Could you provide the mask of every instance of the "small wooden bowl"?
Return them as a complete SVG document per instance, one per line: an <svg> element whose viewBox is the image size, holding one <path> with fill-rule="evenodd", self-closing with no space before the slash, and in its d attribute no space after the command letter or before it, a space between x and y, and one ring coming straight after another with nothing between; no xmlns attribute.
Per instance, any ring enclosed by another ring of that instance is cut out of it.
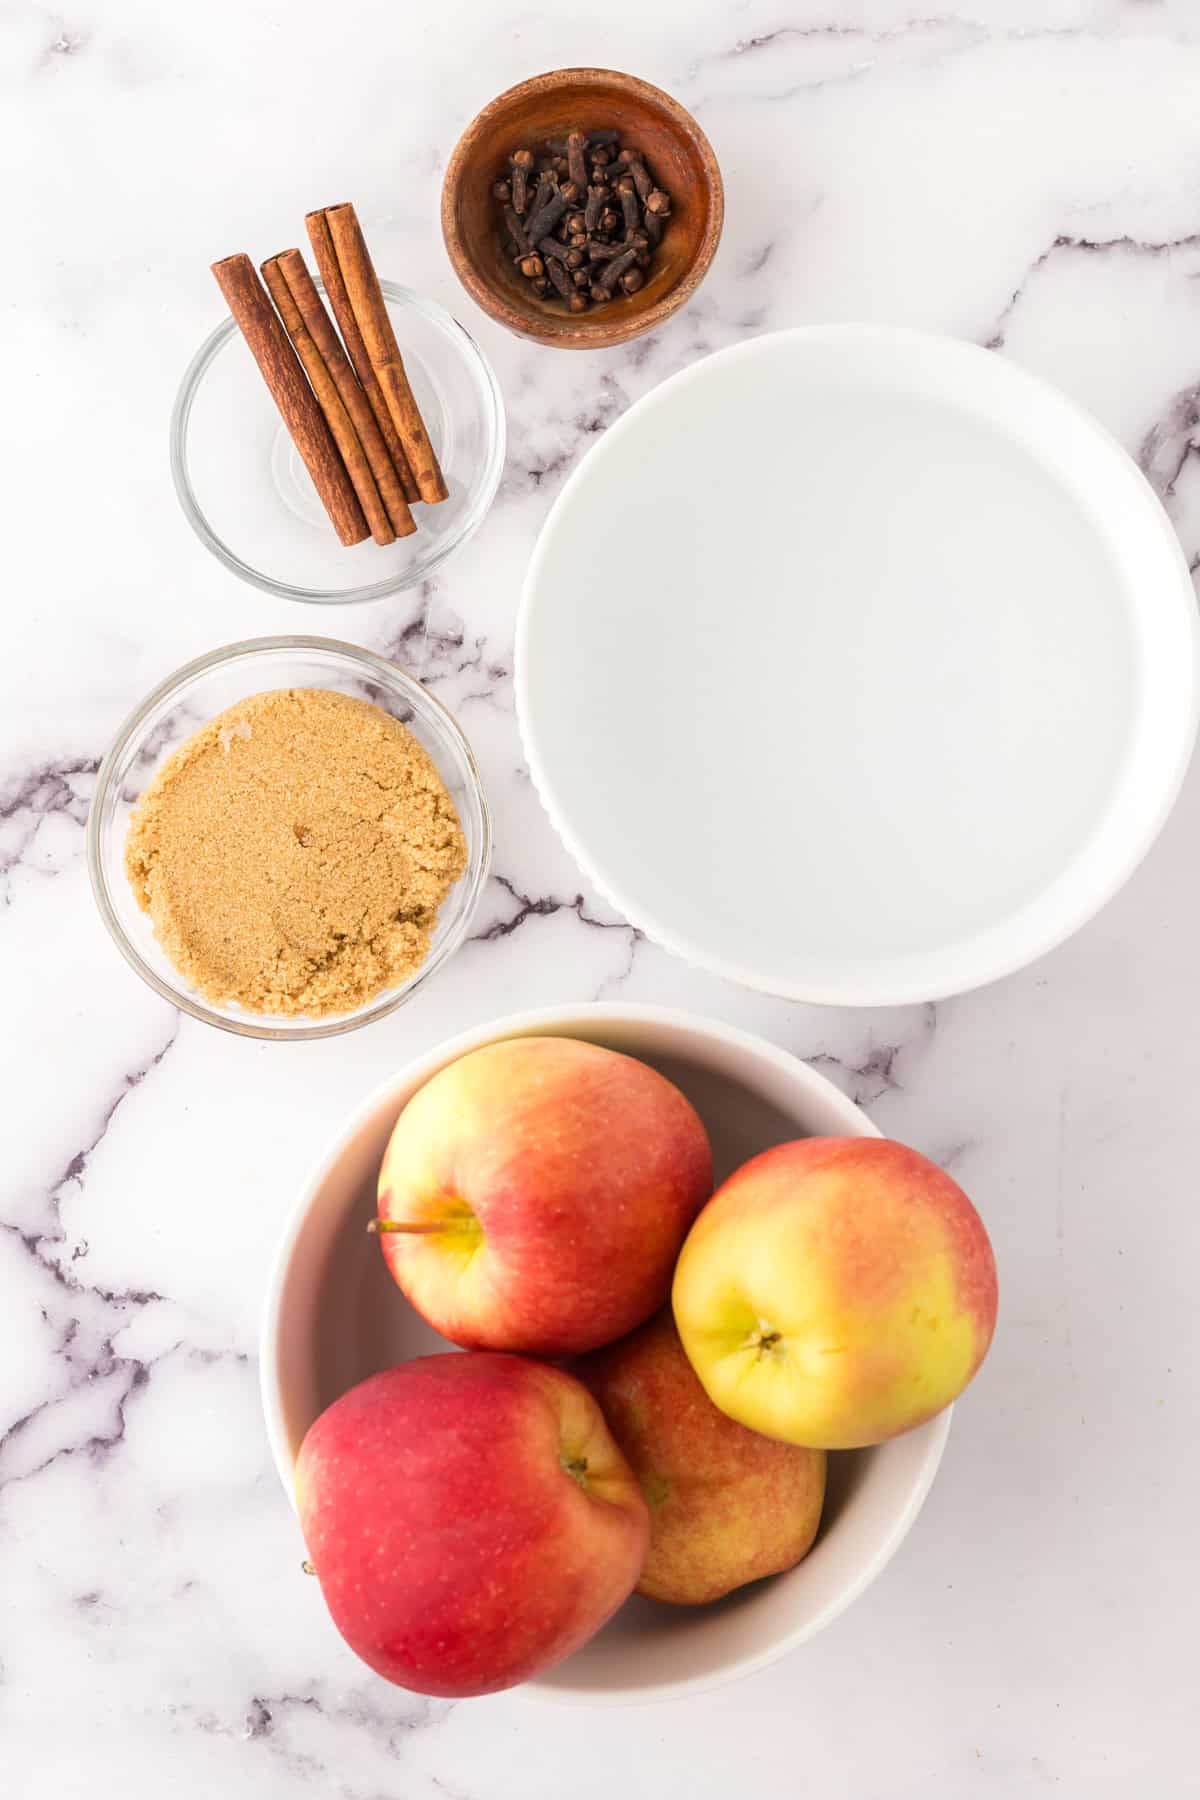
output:
<svg viewBox="0 0 1200 1800"><path fill-rule="evenodd" d="M483 310L513 332L557 348L594 349L622 343L656 327L688 301L707 272L720 238L724 212L723 182L713 150L696 121L669 95L637 78L611 70L578 68L549 72L524 81L493 100L466 129L450 157L442 192L442 229L450 259L464 286ZM614 128L642 151L656 181L671 197L672 213L642 289L582 314L570 314L560 298L537 299L512 262L491 188L494 181L508 174L510 153L520 147L540 151L548 139L565 137L571 129Z"/></svg>

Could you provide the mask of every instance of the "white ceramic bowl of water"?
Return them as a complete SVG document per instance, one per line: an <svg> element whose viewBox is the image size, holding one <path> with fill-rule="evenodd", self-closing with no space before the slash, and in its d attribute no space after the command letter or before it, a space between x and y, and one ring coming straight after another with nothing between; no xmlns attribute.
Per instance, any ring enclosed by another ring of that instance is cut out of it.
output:
<svg viewBox="0 0 1200 1800"><path fill-rule="evenodd" d="M763 336L711 357L656 388L605 434L564 487L546 523L527 577L517 638L517 703L528 760L546 807L575 858L627 918L676 954L754 988L815 1003L888 1004L942 997L1008 974L1064 940L1113 894L1147 851L1174 801L1193 746L1197 711L1197 628L1191 577L1166 515L1136 466L1087 413L1038 378L970 344L898 329L830 325Z"/></svg>

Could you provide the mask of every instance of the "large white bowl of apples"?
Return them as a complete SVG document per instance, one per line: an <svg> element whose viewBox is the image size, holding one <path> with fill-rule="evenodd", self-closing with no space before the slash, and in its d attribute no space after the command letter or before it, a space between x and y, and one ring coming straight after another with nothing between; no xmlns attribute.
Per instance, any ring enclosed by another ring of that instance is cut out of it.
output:
<svg viewBox="0 0 1200 1800"><path fill-rule="evenodd" d="M951 1405L986 1355L996 1318L996 1271L985 1227L957 1183L915 1151L882 1138L864 1114L820 1073L761 1039L713 1021L653 1008L589 1005L501 1019L441 1046L399 1073L367 1101L314 1172L283 1235L262 1330L262 1395L274 1459L297 1511L305 1548L297 1551L345 1641L379 1676L418 1693L462 1698L524 1684L546 1697L590 1703L641 1701L696 1691L756 1670L813 1635L858 1596L893 1555L923 1504L947 1440Z"/></svg>

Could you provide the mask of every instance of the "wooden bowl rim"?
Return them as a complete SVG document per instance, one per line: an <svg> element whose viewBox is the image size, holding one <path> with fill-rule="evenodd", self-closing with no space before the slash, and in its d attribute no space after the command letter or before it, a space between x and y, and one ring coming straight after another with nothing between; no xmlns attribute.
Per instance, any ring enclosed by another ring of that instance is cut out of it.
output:
<svg viewBox="0 0 1200 1800"><path fill-rule="evenodd" d="M691 113L671 95L643 79L620 71L590 66L547 71L527 78L502 92L478 112L462 132L449 159L442 187L441 218L443 238L452 265L463 286L486 314L517 334L550 348L602 349L626 342L661 324L689 300L710 267L720 239L724 220L724 187L719 165L707 135ZM597 324L574 322L571 316L545 315L545 325L536 324L534 316L512 304L477 274L458 227L455 202L469 159L482 132L497 113L524 97L559 88L603 86L617 88L664 111L695 146L702 168L708 206L704 230L694 258L667 293L653 305L623 320Z"/></svg>

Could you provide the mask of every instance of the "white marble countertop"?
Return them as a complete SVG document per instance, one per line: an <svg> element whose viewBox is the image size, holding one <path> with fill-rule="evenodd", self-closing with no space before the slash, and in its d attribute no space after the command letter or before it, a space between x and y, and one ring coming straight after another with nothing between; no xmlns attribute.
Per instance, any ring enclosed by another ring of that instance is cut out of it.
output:
<svg viewBox="0 0 1200 1800"><path fill-rule="evenodd" d="M363 1800L600 1800L601 1795L899 1800L1053 1792L1086 1800L1194 1796L1198 1372L1200 777L1136 879L1076 940L1021 976L935 1008L845 1015L759 998L691 972L639 938L587 891L541 813L520 763L510 680L515 597L535 533L566 473L619 412L674 369L744 335L798 322L866 317L943 328L1044 372L1098 413L1151 473L1194 560L1200 545L1200 16L1185 0L984 0L914 19L903 0L608 3L566 15L448 0L423 11L371 1L71 1L0 9L0 142L5 182L5 653L0 671L0 966L4 1181L0 1212L0 1775L7 1796ZM826 1068L890 1131L950 1164L984 1209L1001 1262L1003 1318L991 1360L959 1413L940 1479L913 1534L879 1584L818 1640L761 1676L697 1700L610 1714L547 1708L515 1695L451 1706L414 1699L371 1678L340 1644L298 1568L298 1534L268 1461L256 1396L255 1320L271 1246L301 1173L364 1090L421 1046L517 1006L620 993L741 1021ZM95 916L85 879L82 826L96 762L126 711L173 666L236 636L325 629L395 654L453 705L478 750L498 820L496 869L472 941L413 1004L371 1030L312 1046L245 1043L177 1017L126 969ZM421 594L333 615L273 601L234 580L195 541L172 496L166 418L183 364L222 310L206 265L219 254L291 241L308 206L354 196L384 272L436 295L475 331L501 375L512 445L498 506L478 537ZM435 225L440 172L458 129L491 94L536 69L590 60L644 73L694 108L722 159L731 205L719 259L694 305L654 338L578 357L521 346L479 315L454 282ZM738 619L741 655L761 652L750 609Z"/></svg>

